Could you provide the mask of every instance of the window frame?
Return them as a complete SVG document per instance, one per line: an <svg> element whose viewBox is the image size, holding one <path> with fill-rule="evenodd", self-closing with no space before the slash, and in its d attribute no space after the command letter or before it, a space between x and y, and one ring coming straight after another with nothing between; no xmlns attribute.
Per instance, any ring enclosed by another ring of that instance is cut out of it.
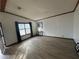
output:
<svg viewBox="0 0 79 59"><path fill-rule="evenodd" d="M22 29L19 28L19 33L20 31L20 30L24 30L25 32L25 34L20 36L24 36L30 34L31 34L31 27L29 23L19 23L18 25L19 27L19 24L23 24L24 26L24 28ZM29 24L29 28L27 28L26 29L25 24ZM30 31L30 33L26 33L28 32L25 30L29 29Z"/></svg>

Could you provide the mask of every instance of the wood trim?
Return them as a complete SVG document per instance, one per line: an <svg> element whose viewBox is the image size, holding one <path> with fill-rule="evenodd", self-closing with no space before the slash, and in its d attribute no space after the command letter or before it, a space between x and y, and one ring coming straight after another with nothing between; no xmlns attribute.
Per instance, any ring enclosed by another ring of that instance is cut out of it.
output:
<svg viewBox="0 0 79 59"><path fill-rule="evenodd" d="M79 0L78 0L76 5L74 9L73 8L74 13L77 8L79 3Z"/></svg>
<svg viewBox="0 0 79 59"><path fill-rule="evenodd" d="M18 42L21 42L21 38L18 25L18 22L15 22L16 31Z"/></svg>
<svg viewBox="0 0 79 59"><path fill-rule="evenodd" d="M6 47L6 42L3 30L2 23L0 21L0 25L2 29L4 40L4 44Z"/></svg>
<svg viewBox="0 0 79 59"><path fill-rule="evenodd" d="M63 39L74 40L73 38L64 38L62 37L50 36L43 35L43 37L49 37L58 38Z"/></svg>
<svg viewBox="0 0 79 59"><path fill-rule="evenodd" d="M67 12L55 15L47 17L41 19L37 19L37 21L43 20L54 17L59 16L66 14L72 13L75 12L76 8L78 7L79 1L79 0L78 0L76 4L76 5L72 11Z"/></svg>
<svg viewBox="0 0 79 59"><path fill-rule="evenodd" d="M19 15L9 12L2 10L1 12L7 13L13 15L26 19L28 19L34 21L38 21L50 18L63 15L66 14L75 12L76 9L79 3L79 0L78 0L74 9L71 11L59 14L47 17L40 19L34 20L23 16ZM7 1L7 0L5 2L5 4L3 3L5 6ZM0 0L1 1L3 0ZM1 9L0 8L0 10L1 10Z"/></svg>
<svg viewBox="0 0 79 59"><path fill-rule="evenodd" d="M52 16L46 17L41 19L35 20L38 21L43 20L54 17L63 15L71 13L75 12L74 11L70 11L68 12L59 14Z"/></svg>
<svg viewBox="0 0 79 59"><path fill-rule="evenodd" d="M73 40L73 41L75 44L76 47L76 44L72 38L65 38L52 36L44 36L46 35L40 37L50 37L62 39ZM5 47L9 47L20 43L16 42L15 43L8 45ZM35 36L27 38L28 39L35 37L39 37L38 36ZM23 41L25 41L24 39ZM75 48L75 47L74 46L74 48Z"/></svg>
<svg viewBox="0 0 79 59"><path fill-rule="evenodd" d="M6 47L10 47L10 46L16 45L16 44L20 44L21 42L16 42L9 45L6 45ZM33 37L32 37L27 38L28 40ZM26 39L25 40L22 40L22 42L27 40ZM34 37L34 36L33 36Z"/></svg>
<svg viewBox="0 0 79 59"><path fill-rule="evenodd" d="M5 11L0 11L4 13L5 13L16 16L23 18L28 20L35 21L35 20L29 18L19 15L9 12Z"/></svg>
<svg viewBox="0 0 79 59"><path fill-rule="evenodd" d="M31 33L31 37L33 37L33 32L32 23L31 22L29 23L31 28L30 29Z"/></svg>
<svg viewBox="0 0 79 59"><path fill-rule="evenodd" d="M19 30L18 24L29 24L30 25L30 29L31 33L32 34L30 34L32 38L33 36L32 25L32 23L30 22L15 22L16 31L18 42L22 42L22 41ZM25 36L24 34L23 36ZM25 28L24 27L24 29L25 29ZM26 39L27 39L27 38L26 37Z"/></svg>
<svg viewBox="0 0 79 59"><path fill-rule="evenodd" d="M0 0L0 11L5 11L5 7L6 7L7 0Z"/></svg>

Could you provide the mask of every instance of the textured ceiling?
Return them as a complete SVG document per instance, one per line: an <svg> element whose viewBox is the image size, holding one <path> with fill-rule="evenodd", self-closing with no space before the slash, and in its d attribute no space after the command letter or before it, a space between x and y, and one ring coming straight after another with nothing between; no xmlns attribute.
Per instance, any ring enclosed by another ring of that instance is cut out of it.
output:
<svg viewBox="0 0 79 59"><path fill-rule="evenodd" d="M76 5L76 4L78 0L7 0L6 10L5 8L5 10L12 13L26 17L34 20L40 19L51 16L63 13L68 12L73 10Z"/></svg>

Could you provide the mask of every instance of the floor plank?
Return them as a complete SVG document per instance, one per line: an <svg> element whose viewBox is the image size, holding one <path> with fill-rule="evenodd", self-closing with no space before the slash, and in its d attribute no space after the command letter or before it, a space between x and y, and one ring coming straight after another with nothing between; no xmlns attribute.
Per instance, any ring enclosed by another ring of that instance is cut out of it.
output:
<svg viewBox="0 0 79 59"><path fill-rule="evenodd" d="M73 40L64 39L52 37L47 37L37 36L39 37L35 37L25 41L19 44L12 46L6 50L6 51L5 55L0 54L0 59L79 59L79 57L76 53L74 47L75 44L74 44Z"/></svg>

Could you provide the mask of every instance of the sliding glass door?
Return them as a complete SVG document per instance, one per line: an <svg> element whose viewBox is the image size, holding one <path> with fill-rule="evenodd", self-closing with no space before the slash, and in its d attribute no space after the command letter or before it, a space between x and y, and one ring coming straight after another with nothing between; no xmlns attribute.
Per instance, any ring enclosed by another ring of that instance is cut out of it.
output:
<svg viewBox="0 0 79 59"><path fill-rule="evenodd" d="M27 34L31 34L31 28L29 23L25 24L18 24L19 28L20 35L23 36Z"/></svg>
<svg viewBox="0 0 79 59"><path fill-rule="evenodd" d="M26 34L25 31L24 24L18 24L19 28L20 36L22 36Z"/></svg>
<svg viewBox="0 0 79 59"><path fill-rule="evenodd" d="M16 25L17 29L15 29L19 32L16 33L18 33L21 40L24 40L30 37L32 37L32 27L31 22L25 23L21 22L23 23L20 22L15 23L18 25Z"/></svg>

